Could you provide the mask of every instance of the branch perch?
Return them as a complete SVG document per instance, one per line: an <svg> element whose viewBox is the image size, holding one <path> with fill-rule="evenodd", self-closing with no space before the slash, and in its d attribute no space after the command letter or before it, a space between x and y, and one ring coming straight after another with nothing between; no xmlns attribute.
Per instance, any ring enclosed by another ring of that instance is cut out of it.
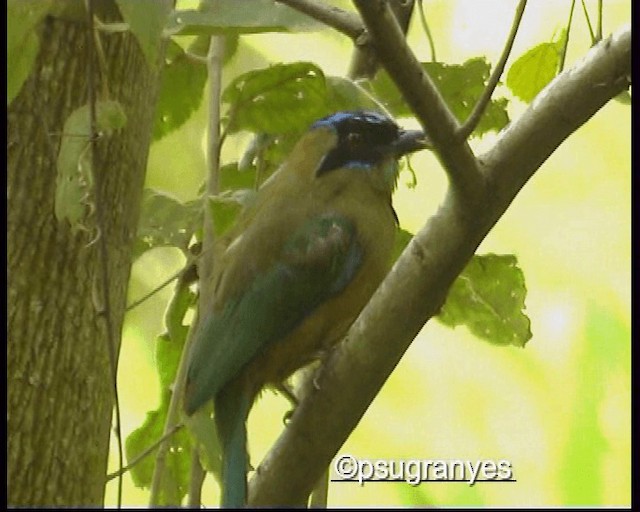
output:
<svg viewBox="0 0 640 512"><path fill-rule="evenodd" d="M449 287L473 254L481 241L509 206L519 191L540 166L566 138L591 117L611 99L629 86L631 69L631 29L627 26L590 50L583 60L551 82L523 115L501 134L493 149L481 157L490 193L482 204L462 203L451 189L437 214L430 219L407 247L348 333L347 338L332 351L317 378L318 388L299 404L288 425L256 471L249 488L249 504L255 506L302 504L318 479L355 427L415 336L445 300Z"/></svg>

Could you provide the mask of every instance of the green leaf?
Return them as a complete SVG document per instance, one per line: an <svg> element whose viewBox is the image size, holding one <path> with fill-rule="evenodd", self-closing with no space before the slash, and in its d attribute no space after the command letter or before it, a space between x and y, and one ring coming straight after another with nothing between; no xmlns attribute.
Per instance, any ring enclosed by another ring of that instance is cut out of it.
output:
<svg viewBox="0 0 640 512"><path fill-rule="evenodd" d="M530 320L523 312L525 305L526 289L524 275L518 265L515 255L502 255L488 254L481 256L474 256L465 269L452 286L446 301L438 316L439 321L450 327L465 325L478 337L496 345L511 345L523 347L531 337Z"/></svg>
<svg viewBox="0 0 640 512"><path fill-rule="evenodd" d="M52 4L52 0L7 0L7 70L7 106L16 97L32 69L39 50L40 42L36 28L48 12Z"/></svg>
<svg viewBox="0 0 640 512"><path fill-rule="evenodd" d="M222 101L230 105L228 117L230 133L242 130L274 134L306 129L313 122L327 113L325 79L322 70L314 64L305 62L299 62L291 64L277 64L264 69L254 70L239 76L228 85L222 96Z"/></svg>
<svg viewBox="0 0 640 512"><path fill-rule="evenodd" d="M182 280L178 280L173 294L165 312L164 320L168 333L168 340L173 343L181 351L185 341L188 330L187 326L182 323L187 312L195 303L195 295L190 289Z"/></svg>
<svg viewBox="0 0 640 512"><path fill-rule="evenodd" d="M529 50L513 63L507 75L506 83L515 96L526 102L531 102L535 97L556 75L558 71L562 52L566 41L566 29L563 29L555 42L542 43Z"/></svg>
<svg viewBox="0 0 640 512"><path fill-rule="evenodd" d="M196 440L199 451L201 464L208 472L212 472L218 481L221 482L221 449L217 433L217 429L213 415L213 402L210 401L189 417L185 418L185 422L190 432Z"/></svg>
<svg viewBox="0 0 640 512"><path fill-rule="evenodd" d="M393 252L392 261L396 261L400 255L404 250L413 237L413 234L401 228L396 231L395 242Z"/></svg>
<svg viewBox="0 0 640 512"><path fill-rule="evenodd" d="M485 88L490 75L490 65L483 57L470 59L461 65L452 65L436 62L429 62L421 64L434 82L446 103L461 124L468 118ZM396 117L405 117L413 115L397 87L386 72L380 72L370 84L372 90L390 112ZM508 115L506 111L507 101L504 97L490 100L480 121L473 134L479 136L491 131L500 131L509 121Z"/></svg>
<svg viewBox="0 0 640 512"><path fill-rule="evenodd" d="M235 0L209 0L203 10L183 10L175 11L170 17L167 24L167 33L185 35L249 34L269 32L296 32L326 29L325 25L310 18L289 7L272 0L243 0L239 2Z"/></svg>
<svg viewBox="0 0 640 512"><path fill-rule="evenodd" d="M131 31L139 43L142 51L148 63L152 67L159 65L159 55L162 35L169 15L173 10L173 0L115 0L124 20L129 26Z"/></svg>
<svg viewBox="0 0 640 512"><path fill-rule="evenodd" d="M357 110L361 109L379 111L384 111L383 107L362 87L353 81L345 78L334 76L326 77L328 111L335 112L343 110Z"/></svg>
<svg viewBox="0 0 640 512"><path fill-rule="evenodd" d="M64 126L57 161L57 172L55 202L55 214L58 221L68 220L73 230L86 229L83 223L87 213L91 206L91 197L93 178L93 172L90 159L90 122L89 105L84 105L71 113L67 119ZM108 136L126 124L126 116L119 102L113 101L98 101L96 105L96 128L100 134Z"/></svg>
<svg viewBox="0 0 640 512"><path fill-rule="evenodd" d="M162 80L156 112L156 116L153 133L153 139L158 140L184 124L198 108L201 102L207 77L207 67L202 63L196 62L188 57L179 45L173 41L169 41L166 52L165 65L162 75Z"/></svg>
<svg viewBox="0 0 640 512"><path fill-rule="evenodd" d="M161 403L158 409L148 412L144 423L127 437L125 445L128 462L132 460L163 436L173 387L182 353L186 336L186 327L182 326L182 320L189 304L193 299L193 294L187 287L176 291L177 296L172 302L171 311L164 318L170 317L168 324L180 324L180 330L174 325L173 332L181 332L180 336L160 335L156 340L156 360L161 388ZM187 492L189 483L192 445L191 437L185 428L173 434L167 442L168 444L165 461L166 467L161 487L159 500L161 505L179 505ZM135 485L144 488L150 488L155 462L155 455L149 455L131 469L131 475Z"/></svg>
<svg viewBox="0 0 640 512"><path fill-rule="evenodd" d="M222 166L220 170L220 189L223 190L250 189L255 188L256 178L256 172L255 167L251 166L245 170L239 171L237 161L229 164Z"/></svg>
<svg viewBox="0 0 640 512"><path fill-rule="evenodd" d="M143 201L136 241L134 245L133 254L134 259L153 247L173 246L185 251L193 233L201 223L201 200L196 200L184 203L164 193L150 189L145 189L143 196Z"/></svg>
<svg viewBox="0 0 640 512"><path fill-rule="evenodd" d="M190 471L192 442L188 431L183 428L172 435L169 440L165 460L165 468L164 477L160 487L159 499L160 505L179 505L188 491ZM162 438L167 415L170 395L165 393L161 406L156 410L148 412L144 423L127 437L125 444L125 449L128 462L130 462L150 446ZM130 473L135 486L142 488L150 488L155 464L155 452L143 459L131 468Z"/></svg>
<svg viewBox="0 0 640 512"><path fill-rule="evenodd" d="M255 197L257 193L253 190L249 189L239 189L241 190L226 191L216 196L210 197L210 211L213 218L213 224L215 228L215 233L217 237L224 235L235 222L239 214Z"/></svg>

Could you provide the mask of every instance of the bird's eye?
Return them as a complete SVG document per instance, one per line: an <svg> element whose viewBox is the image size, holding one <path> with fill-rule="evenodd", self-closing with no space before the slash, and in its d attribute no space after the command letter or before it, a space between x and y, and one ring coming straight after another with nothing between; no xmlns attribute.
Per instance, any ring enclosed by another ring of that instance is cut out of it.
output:
<svg viewBox="0 0 640 512"><path fill-rule="evenodd" d="M363 140L363 136L359 133L355 132L350 132L347 136L347 144L351 147L357 147L361 145Z"/></svg>

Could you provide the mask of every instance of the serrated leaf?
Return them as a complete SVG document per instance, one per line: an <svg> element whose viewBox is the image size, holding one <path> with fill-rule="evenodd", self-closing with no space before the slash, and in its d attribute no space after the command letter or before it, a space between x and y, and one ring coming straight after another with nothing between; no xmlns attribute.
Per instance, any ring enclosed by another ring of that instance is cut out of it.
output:
<svg viewBox="0 0 640 512"><path fill-rule="evenodd" d="M84 105L71 113L65 122L62 135L57 161L57 172L55 202L54 212L58 221L62 222L66 219L71 224L72 230L83 229L83 222L91 203L90 196L93 180L89 149L90 141L90 118L88 105ZM109 135L126 124L126 116L119 102L109 100L96 102L96 128L100 134Z"/></svg>
<svg viewBox="0 0 640 512"><path fill-rule="evenodd" d="M239 76L228 85L222 96L222 102L229 104L229 124L228 129L230 133L242 130L271 134L286 133L307 128L313 122L327 113L325 79L322 70L314 64L305 62L299 62L291 64L277 64L267 68L251 71Z"/></svg>
<svg viewBox="0 0 640 512"><path fill-rule="evenodd" d="M173 387L185 342L186 330L183 337L171 337L166 333L156 338L155 355L161 389L161 403L158 409L148 412L144 423L127 437L125 445L128 462L132 460L163 436ZM163 505L179 505L187 492L189 483L192 442L189 433L184 428L172 435L168 442L165 460L165 472L160 490L159 503ZM155 462L155 455L150 455L134 466L130 473L136 486L146 488L151 486ZM175 322L181 322L193 294L185 286L182 292L178 290L179 297L173 302L174 310Z"/></svg>
<svg viewBox="0 0 640 512"><path fill-rule="evenodd" d="M530 49L513 63L507 74L506 83L515 96L528 103L555 77L558 71L562 52L566 39L566 30L563 29L557 41L553 42L542 43Z"/></svg>
<svg viewBox="0 0 640 512"><path fill-rule="evenodd" d="M133 254L134 259L153 247L173 246L186 251L191 236L201 223L202 206L199 200L182 203L169 195L152 189L144 189L143 200L136 241L134 245Z"/></svg>
<svg viewBox="0 0 640 512"><path fill-rule="evenodd" d="M159 500L159 505L179 505L188 491L191 460L191 453L192 445L190 436L187 430L183 428L173 434L169 440L165 460L165 468L164 477L160 487ZM131 461L162 437L168 409L169 398L165 396L160 407L156 410L148 412L144 423L127 437L125 444L127 460ZM155 461L154 453L140 461L130 469L130 473L135 486L142 488L150 488L152 480Z"/></svg>
<svg viewBox="0 0 640 512"><path fill-rule="evenodd" d="M437 318L449 328L464 324L476 336L493 344L523 347L531 337L530 320L523 312L525 308L526 288L523 274L514 255L502 255L489 254L481 256L474 256L465 269L452 286L446 301Z"/></svg>
<svg viewBox="0 0 640 512"><path fill-rule="evenodd" d="M7 19L7 106L16 97L31 71L40 48L40 41L35 28L47 14L52 4L52 0L8 0L6 13Z"/></svg>
<svg viewBox="0 0 640 512"><path fill-rule="evenodd" d="M137 40L150 67L156 67L159 63L159 55L162 35L170 13L173 11L173 0L115 0L124 20L129 26L131 31Z"/></svg>
<svg viewBox="0 0 640 512"><path fill-rule="evenodd" d="M184 124L198 108L201 102L207 77L207 69L205 65L189 58L177 43L169 41L166 52L165 63L156 111L156 118L154 124L153 139L158 140Z"/></svg>
<svg viewBox="0 0 640 512"><path fill-rule="evenodd" d="M325 25L310 18L289 7L272 0L244 0L240 3L236 0L209 0L206 6L206 10L183 10L175 11L170 17L167 24L167 33L185 35L251 34L269 32L296 32L325 29Z"/></svg>
<svg viewBox="0 0 640 512"><path fill-rule="evenodd" d="M460 65L452 65L436 62L428 62L421 65L435 83L444 100L455 116L462 123L468 118L485 88L490 74L490 65L483 57L470 59ZM380 100L393 115L399 117L411 116L412 112L394 83L386 72L379 72L374 80L370 82L370 86ZM500 131L509 121L506 109L507 101L504 97L490 100L480 121L473 134L479 136L491 131Z"/></svg>

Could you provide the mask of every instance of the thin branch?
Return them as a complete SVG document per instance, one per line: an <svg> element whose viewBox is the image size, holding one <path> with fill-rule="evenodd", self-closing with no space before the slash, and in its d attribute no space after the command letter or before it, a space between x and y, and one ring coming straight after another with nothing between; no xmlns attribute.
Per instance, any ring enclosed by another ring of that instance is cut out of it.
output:
<svg viewBox="0 0 640 512"><path fill-rule="evenodd" d="M98 137L96 107L96 91L94 61L96 54L94 35L94 25L93 0L87 0L86 5L89 35L87 39L88 43L87 78L87 94L89 106L90 126L89 156L91 173L93 173L96 220L99 240L98 247L100 258L101 299L102 309L100 316L104 319L106 330L106 337L114 397L115 421L115 432L118 449L118 458L119 468L123 469L124 461L121 426L121 417L117 381L117 351L110 304L110 293L108 267L108 257L107 240L104 234L106 225L104 213L104 205L100 194L105 191L103 177L104 173L96 170L94 166L95 160L95 147ZM118 478L117 508L121 508L122 502L122 476Z"/></svg>
<svg viewBox="0 0 640 512"><path fill-rule="evenodd" d="M558 73L560 73L564 70L564 66L566 58L571 27L575 4L575 0L572 0L570 10L569 16L566 29L566 35L560 58L558 69Z"/></svg>
<svg viewBox="0 0 640 512"><path fill-rule="evenodd" d="M418 0L419 4L419 10L421 23L429 44L431 56L431 62L437 62L436 51L434 41L427 21L423 0Z"/></svg>
<svg viewBox="0 0 640 512"><path fill-rule="evenodd" d="M583 11L587 24L593 46L597 42L591 23L588 11L584 0L581 0Z"/></svg>
<svg viewBox="0 0 640 512"><path fill-rule="evenodd" d="M405 38L386 1L382 0L353 0L364 20L380 61L386 69L407 102L420 121L448 175L450 183L456 193L467 202L482 202L485 191L484 179L479 169L479 165L466 141L461 142L456 140L455 135L459 128L458 122L447 106L439 92L406 43Z"/></svg>
<svg viewBox="0 0 640 512"><path fill-rule="evenodd" d="M215 229L210 211L210 197L219 194L220 154L225 134L220 131L221 122L222 72L225 48L225 38L221 36L211 36L207 60L207 64L209 83L209 117L207 152L207 164L208 168L205 193L203 198L204 218L202 258L200 268L200 280L199 284L200 294L198 307L200 314L200 319L204 319L206 310L212 302L213 296L213 275L215 260ZM204 479L204 473L199 461L197 447L195 447L192 456L189 497L189 506L199 508L201 500L201 489ZM196 323L191 327L194 332L198 324Z"/></svg>
<svg viewBox="0 0 640 512"><path fill-rule="evenodd" d="M210 92L209 103L209 121L208 162L207 185L203 200L204 224L203 244L199 269L200 285L200 294L199 305L188 333L179 364L165 425L165 433L172 429L177 420L186 382L188 359L191 344L196 332L200 319L205 316L202 312L208 303L211 296L211 274L213 267L213 242L214 230L209 208L209 196L217 194L218 188L220 145L220 114L221 72L224 53L224 36L212 36L208 55L209 83ZM159 506L160 490L164 475L167 444L163 443L158 451L152 482L150 502L151 506ZM190 487L193 488L193 480Z"/></svg>
<svg viewBox="0 0 640 512"><path fill-rule="evenodd" d="M366 30L360 18L355 14L316 0L275 0L292 8L337 30L355 41L362 37Z"/></svg>
<svg viewBox="0 0 640 512"><path fill-rule="evenodd" d="M193 268L191 267L195 264L196 258L187 262L184 267L172 275L153 289L144 295L127 306L125 311L129 311L139 306L140 305L170 284L175 280L180 278Z"/></svg>
<svg viewBox="0 0 640 512"><path fill-rule="evenodd" d="M598 15L596 36L596 40L598 41L602 40L603 34L603 4L602 0L598 0Z"/></svg>
<svg viewBox="0 0 640 512"><path fill-rule="evenodd" d="M514 41L528 0L520 0L516 10L511 29L501 56L481 96L475 106L471 114L455 135L458 141L467 139L476 127L479 122L504 71L505 66L513 46Z"/></svg>
<svg viewBox="0 0 640 512"><path fill-rule="evenodd" d="M140 453L127 465L115 472L107 475L106 480L107 482L115 478L120 476L129 471L149 455L163 443L184 426L183 422L175 425L171 430Z"/></svg>
<svg viewBox="0 0 640 512"><path fill-rule="evenodd" d="M300 403L283 432L254 474L249 486L249 504L255 507L293 504L303 501L360 419L424 323L439 310L452 283L486 235L507 209L523 186L560 144L614 97L629 86L631 67L631 29L627 26L591 49L585 57L570 70L556 77L525 113L502 132L494 147L481 158L491 192L482 204L463 203L450 191L442 206L413 239L349 331L346 339L330 353L317 380L316 390Z"/></svg>

